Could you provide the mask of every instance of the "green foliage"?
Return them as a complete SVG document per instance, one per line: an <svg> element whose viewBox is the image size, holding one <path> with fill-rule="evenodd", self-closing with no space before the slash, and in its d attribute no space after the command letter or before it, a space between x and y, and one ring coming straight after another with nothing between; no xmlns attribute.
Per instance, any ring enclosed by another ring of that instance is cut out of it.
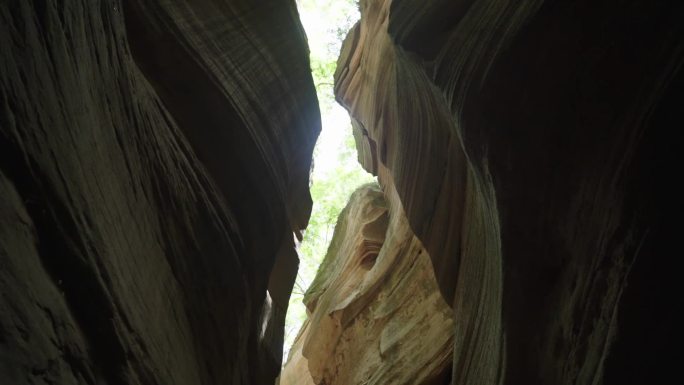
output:
<svg viewBox="0 0 684 385"><path fill-rule="evenodd" d="M312 73L318 94L320 107L323 114L332 108L334 102L333 89L333 76L342 41L350 29L359 17L357 0L296 0L302 22L307 34L308 43L310 48L310 58Z"/></svg>

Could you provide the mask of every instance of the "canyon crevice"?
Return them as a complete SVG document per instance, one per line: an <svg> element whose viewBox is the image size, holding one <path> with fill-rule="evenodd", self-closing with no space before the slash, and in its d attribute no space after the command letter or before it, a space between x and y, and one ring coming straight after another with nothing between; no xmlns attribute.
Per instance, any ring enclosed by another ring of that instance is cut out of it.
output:
<svg viewBox="0 0 684 385"><path fill-rule="evenodd" d="M684 125L684 4L678 1L408 0L359 0L361 18L343 42L335 76L335 98L349 111L361 165L379 180L356 191L339 218L328 254L304 299L309 315L281 372L285 315L298 267L296 244L308 224L312 203L308 188L313 148L321 127L306 38L293 0L200 0L46 1L8 0L0 4L0 382L4 384L243 384L318 385L457 384L667 384L678 379L680 313L678 240L683 192L677 180L681 130Z"/></svg>
<svg viewBox="0 0 684 385"><path fill-rule="evenodd" d="M681 5L634 2L619 9L597 2L507 1L460 1L360 0L361 21L347 35L337 66L335 90L338 101L349 109L361 164L377 177L392 207L401 207L411 228L430 256L440 291L453 310L453 358L450 376L444 384L528 384L667 383L675 374L675 345L668 336L676 325L674 309L682 307L674 286L677 262L669 256L677 247L673 236L681 206L676 197L682 192L670 179L676 172L677 127L682 127L683 113L676 103L682 95L683 30ZM403 367L406 375L396 379L340 381L349 384L413 384L411 367ZM302 350L315 384L338 383L336 379L318 380L318 355ZM324 327L315 310L303 333L308 337L303 346L312 345L311 331ZM389 359L378 366L401 365ZM426 338L426 345L443 341ZM349 349L340 341L338 351ZM358 342L373 351L369 342ZM432 335L428 326L421 333Z"/></svg>

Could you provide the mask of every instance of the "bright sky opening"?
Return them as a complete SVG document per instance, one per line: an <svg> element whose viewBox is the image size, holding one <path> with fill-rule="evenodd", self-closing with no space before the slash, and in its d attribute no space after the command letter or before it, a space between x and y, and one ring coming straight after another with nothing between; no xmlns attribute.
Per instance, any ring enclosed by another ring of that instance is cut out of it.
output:
<svg viewBox="0 0 684 385"><path fill-rule="evenodd" d="M312 181L311 194L314 202L310 221L298 250L300 261L299 270L287 312L283 364L287 359L289 351L300 328L306 318L306 309L302 302L303 294L312 282L318 268L326 253L339 213L346 204L352 192L361 185L376 180L373 176L365 172L358 163L349 116L346 110L334 101L333 88L333 76L342 41L349 30L359 18L357 2L353 0L296 0L300 17L308 38L313 79L316 86L322 117L322 130L314 151L314 169L311 177Z"/></svg>

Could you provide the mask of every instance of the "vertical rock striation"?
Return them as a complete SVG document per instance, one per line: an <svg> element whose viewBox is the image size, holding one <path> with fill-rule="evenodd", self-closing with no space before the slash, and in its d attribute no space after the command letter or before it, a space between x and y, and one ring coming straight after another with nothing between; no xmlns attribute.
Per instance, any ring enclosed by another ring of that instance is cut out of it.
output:
<svg viewBox="0 0 684 385"><path fill-rule="evenodd" d="M684 96L684 6L680 1L436 0L360 0L362 18L344 42L335 77L337 99L350 110L361 164L378 177L383 190L367 186L356 192L340 219L329 254L305 300L311 316L299 335L280 384L623 384L668 383L678 376L677 309L681 307L676 253L683 192L676 181ZM303 33L292 1L208 0L35 1L7 0L0 5L0 367L2 384L270 384L280 370L284 316L298 263L293 240L307 224L311 203L307 188L312 151L320 122Z"/></svg>
<svg viewBox="0 0 684 385"><path fill-rule="evenodd" d="M367 0L360 2L362 18L347 36L338 63L335 89L338 100L350 110L361 163L378 177L385 191L396 191L397 205L402 205L411 228L429 253L442 294L455 310L452 384L481 384L660 383L675 373L676 345L669 336L677 326L673 309L682 305L676 294L676 264L669 250L678 248L673 237L681 211L680 190L671 179L677 172L675 150L680 144L676 130L684 124L681 108L676 107L683 90L681 66L684 59L683 6L677 2L590 2L474 0L453 1Z"/></svg>
<svg viewBox="0 0 684 385"><path fill-rule="evenodd" d="M293 239L307 224L311 204L308 181L312 150L321 124L309 67L306 43L293 2L287 1L41 1L8 0L0 4L0 289L0 382L15 384L257 384L272 383L280 369L284 317L298 262Z"/></svg>
<svg viewBox="0 0 684 385"><path fill-rule="evenodd" d="M353 194L347 206L340 215L327 255L304 299L310 315L298 335L280 379L280 385L326 384L333 385L378 384L417 384L440 383L448 373L451 359L453 320L452 311L440 295L429 257L422 245L411 231L400 206L391 204L377 187L369 185L360 188Z"/></svg>

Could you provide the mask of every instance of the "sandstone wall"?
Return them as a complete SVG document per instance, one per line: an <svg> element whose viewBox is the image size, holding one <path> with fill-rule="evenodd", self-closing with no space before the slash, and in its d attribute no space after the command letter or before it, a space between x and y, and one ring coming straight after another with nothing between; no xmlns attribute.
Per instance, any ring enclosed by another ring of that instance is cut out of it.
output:
<svg viewBox="0 0 684 385"><path fill-rule="evenodd" d="M0 3L0 314L0 382L4 384L271 384L280 369L284 317L298 262L292 239L306 226L312 202L307 189L312 150L321 124L309 67L306 41L292 1L45 1L11 0Z"/></svg>
<svg viewBox="0 0 684 385"><path fill-rule="evenodd" d="M429 257L419 240L412 233L400 206L392 205L378 187L368 185L360 188L353 194L347 206L340 215L330 247L313 283L307 291L304 301L308 309L309 317L297 336L280 379L280 385L326 384L331 385L437 384L443 382L449 371L453 346L453 313L439 292Z"/></svg>
<svg viewBox="0 0 684 385"><path fill-rule="evenodd" d="M676 242L681 190L671 177L678 173L676 150L681 143L677 132L684 121L677 100L682 97L683 9L679 2L512 1L494 0L471 1L361 0L361 20L348 34L338 62L335 88L338 100L351 111L361 164L378 176L385 190L395 189L411 227L431 257L441 292L454 309L453 384L664 383L675 371L676 344L668 336L678 324L675 314L682 304L676 293Z"/></svg>
<svg viewBox="0 0 684 385"><path fill-rule="evenodd" d="M311 313L281 379L283 383L375 384L671 384L679 368L679 240L682 190L678 182L684 93L684 6L680 1L440 0L360 0L362 19L349 33L339 58L335 89L338 100L350 110L361 164L380 178L381 190L369 187L358 191L342 217L325 264L305 300ZM284 316L298 263L293 240L307 224L311 204L308 187L311 153L320 125L304 36L292 1L204 0L43 1L6 0L0 8L0 381L13 384L271 384L280 368Z"/></svg>

